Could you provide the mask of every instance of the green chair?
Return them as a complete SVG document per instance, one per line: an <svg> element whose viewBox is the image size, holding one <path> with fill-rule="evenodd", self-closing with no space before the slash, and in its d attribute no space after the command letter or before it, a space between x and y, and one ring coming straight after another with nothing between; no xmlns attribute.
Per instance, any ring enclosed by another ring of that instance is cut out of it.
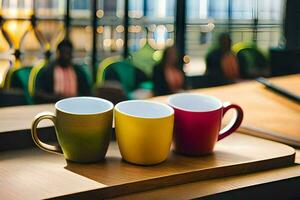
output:
<svg viewBox="0 0 300 200"><path fill-rule="evenodd" d="M88 65L84 63L80 63L78 64L74 64L75 71L76 70L80 72L80 73L84 75L85 79L87 80L87 84L88 84L90 89L91 89L93 82L92 74L90 69Z"/></svg>
<svg viewBox="0 0 300 200"><path fill-rule="evenodd" d="M268 59L266 55L254 44L252 43L248 43L243 42L235 44L232 48L233 52L235 53L238 59L240 67L241 75L242 78L255 78L261 76L267 76L269 73L269 68Z"/></svg>
<svg viewBox="0 0 300 200"><path fill-rule="evenodd" d="M103 85L104 81L104 72L108 66L109 66L114 63L122 60L122 56L117 55L119 56L114 56L106 58L101 62L100 63L97 70L96 85L96 87L101 87L99 86Z"/></svg>
<svg viewBox="0 0 300 200"><path fill-rule="evenodd" d="M130 61L126 60L125 61L121 61L115 62L107 66L104 71L103 76L103 80L106 81L118 81L121 85L123 90L128 98L128 99L132 99L132 92L137 89L140 89L144 87L150 87L147 85L148 79L144 72L139 69L133 65Z"/></svg>
<svg viewBox="0 0 300 200"><path fill-rule="evenodd" d="M27 102L27 104L33 104L31 96L28 90L29 79L30 73L33 67L31 66L25 66L27 67L22 67L15 69L17 68L12 68L7 77L6 83L5 84L7 89L21 89L23 92Z"/></svg>
<svg viewBox="0 0 300 200"><path fill-rule="evenodd" d="M34 66L30 73L29 77L28 90L31 97L33 97L36 89L36 80L38 75L41 70L47 63L45 60L41 60L38 64Z"/></svg>

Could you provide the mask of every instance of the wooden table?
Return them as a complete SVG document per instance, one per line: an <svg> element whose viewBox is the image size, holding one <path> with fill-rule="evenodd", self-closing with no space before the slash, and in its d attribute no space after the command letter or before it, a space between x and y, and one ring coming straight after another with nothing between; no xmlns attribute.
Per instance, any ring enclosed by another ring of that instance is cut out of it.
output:
<svg viewBox="0 0 300 200"><path fill-rule="evenodd" d="M201 197L205 197L210 199L229 198L235 197L252 199L258 196L254 195L264 196L269 198L273 195L279 198L292 197L300 197L300 192L298 188L300 184L300 167L296 164L293 166L244 175L202 181L175 186L148 191L119 197L118 199L144 198L155 199L185 199ZM253 113L245 116L245 122L252 125L264 119L250 116L258 110L252 106L250 110L245 109L249 109L247 103L239 99L235 99L235 95L245 91L264 93L269 100L276 101L270 106L278 105L282 105L281 109L292 111L279 116L287 120L288 116L294 116L299 117L300 113L300 106L293 103L264 89L262 86L254 82L246 82L235 85L192 91L212 94L224 100L229 100L241 104L245 111L245 113ZM1 136L5 135L14 134L18 131L20 137L26 134L30 139L29 130L34 115L41 111L47 110L51 111L55 110L52 104L47 105L24 106L0 109L0 132ZM298 118L294 118L290 121L281 122L275 119L273 123L262 123L263 128L290 135L298 136L300 128ZM272 79L275 82L294 92L300 93L300 75L289 76ZM86 185L80 185L82 191L99 187L100 186L92 181ZM296 159L296 163L300 163L300 149L297 149ZM259 108L269 108L270 104L263 107L260 106L266 102L255 102ZM155 100L166 101L166 97L160 97ZM272 114L263 112L269 118ZM46 123L42 125L46 127L52 124ZM14 159L20 159L20 163L22 159L17 157ZM0 154L5 155L5 151ZM280 189L271 189L273 188L282 188ZM276 110L271 111L278 112ZM0 172L0 175L4 172Z"/></svg>
<svg viewBox="0 0 300 200"><path fill-rule="evenodd" d="M187 199L203 197L207 199L277 199L286 199L291 198L296 199L300 199L300 165L300 148L296 148L296 165L291 167L271 170L244 175L216 179L196 182L182 185L129 195L118 198L119 199L143 198L156 199ZM300 139L300 105L293 102L268 90L257 82L251 81L233 85L195 90L190 92L202 93L212 95L217 97L224 101L229 101L241 105L245 112L245 118L242 125L245 127L254 127L259 124L260 129L269 133L274 134L270 139L278 140L278 135L287 137L289 139ZM288 76L275 78L270 79L272 82L300 96L300 74ZM158 97L153 99L155 100L166 102L166 97Z"/></svg>

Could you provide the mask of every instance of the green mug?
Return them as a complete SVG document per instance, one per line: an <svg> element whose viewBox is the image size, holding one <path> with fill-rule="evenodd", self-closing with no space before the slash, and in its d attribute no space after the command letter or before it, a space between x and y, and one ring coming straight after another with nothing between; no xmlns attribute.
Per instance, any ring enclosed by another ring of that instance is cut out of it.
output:
<svg viewBox="0 0 300 200"><path fill-rule="evenodd" d="M114 107L112 103L104 99L93 97L73 97L58 101L55 105L56 114L49 112L43 112L38 114L33 121L31 131L33 140L37 146L43 150L54 153L62 153L67 160L83 163L96 162L101 160L105 157L108 147L112 130L113 108ZM50 145L43 142L38 138L37 127L40 121L45 119L52 120L54 124L59 146Z"/></svg>

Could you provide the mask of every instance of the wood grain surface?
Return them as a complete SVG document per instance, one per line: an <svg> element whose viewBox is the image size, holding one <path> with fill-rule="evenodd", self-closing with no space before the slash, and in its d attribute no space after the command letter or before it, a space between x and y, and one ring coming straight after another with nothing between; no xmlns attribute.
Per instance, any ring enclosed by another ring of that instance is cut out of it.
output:
<svg viewBox="0 0 300 200"><path fill-rule="evenodd" d="M111 144L105 161L93 164L81 164L66 162L62 156L48 153L38 149L32 149L20 151L13 151L0 154L1 165L0 166L0 179L1 183L0 192L2 199L28 199L37 198L37 199L54 197L91 190L95 191L84 193L85 198L95 195L102 198L112 197L137 192L143 191L202 180L222 177L247 173L279 167L290 166L294 163L295 153L294 149L288 146L274 142L245 135L236 133L218 143L213 154L200 157L188 157L175 154L171 152L167 161L161 164L147 167L134 165L122 161L116 143Z"/></svg>

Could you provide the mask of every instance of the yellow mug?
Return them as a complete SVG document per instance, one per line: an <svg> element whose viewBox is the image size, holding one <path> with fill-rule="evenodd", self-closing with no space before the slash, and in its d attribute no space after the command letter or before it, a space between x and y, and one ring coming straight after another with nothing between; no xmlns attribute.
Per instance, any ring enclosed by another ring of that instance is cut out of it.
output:
<svg viewBox="0 0 300 200"><path fill-rule="evenodd" d="M143 100L130 100L119 103L115 106L115 126L116 136L122 158L128 162L141 165L151 165L160 163L166 160L171 146L173 133L174 117L174 111L170 106L160 103Z"/></svg>

